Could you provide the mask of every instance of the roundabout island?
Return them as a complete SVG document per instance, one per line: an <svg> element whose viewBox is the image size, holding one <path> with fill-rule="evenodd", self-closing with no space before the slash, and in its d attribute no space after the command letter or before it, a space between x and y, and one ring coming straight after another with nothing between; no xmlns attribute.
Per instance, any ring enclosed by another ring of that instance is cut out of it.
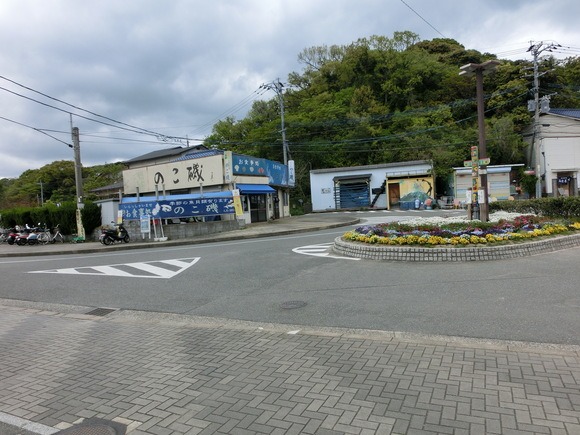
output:
<svg viewBox="0 0 580 435"><path fill-rule="evenodd" d="M580 233L570 235L559 235L540 240L515 242L508 244L492 246L488 245L453 246L430 247L422 246L398 246L371 244L346 240L342 237L338 237L334 240L333 251L339 255L356 258L383 261L432 262L456 262L502 260L528 256L572 248L580 246Z"/></svg>

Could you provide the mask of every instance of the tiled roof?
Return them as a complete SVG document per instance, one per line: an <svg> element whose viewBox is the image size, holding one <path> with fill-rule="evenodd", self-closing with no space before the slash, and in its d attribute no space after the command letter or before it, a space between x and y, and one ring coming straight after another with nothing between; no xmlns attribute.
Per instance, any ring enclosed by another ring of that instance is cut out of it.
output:
<svg viewBox="0 0 580 435"><path fill-rule="evenodd" d="M187 160L200 158L212 156L216 155L220 155L224 153L222 150L198 150L182 155L171 161L174 161L172 162L179 161L183 161Z"/></svg>
<svg viewBox="0 0 580 435"><path fill-rule="evenodd" d="M182 154L187 151L200 150L206 150L207 148L202 145L197 145L190 147L184 147L180 146L172 148L159 150L148 153L125 161L124 163L132 163L144 161L170 157Z"/></svg>
<svg viewBox="0 0 580 435"><path fill-rule="evenodd" d="M550 114L563 116L571 118L580 119L580 109L557 109L551 108L548 113Z"/></svg>

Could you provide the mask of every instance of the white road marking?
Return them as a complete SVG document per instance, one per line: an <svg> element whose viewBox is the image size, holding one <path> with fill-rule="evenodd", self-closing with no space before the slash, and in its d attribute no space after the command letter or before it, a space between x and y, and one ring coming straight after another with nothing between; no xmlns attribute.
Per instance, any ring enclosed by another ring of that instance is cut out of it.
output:
<svg viewBox="0 0 580 435"><path fill-rule="evenodd" d="M31 273L48 273L61 274L84 275L110 276L144 278L158 278L169 279L177 275L192 266L199 261L200 257L163 260L158 260L147 262L125 263L99 266L56 269L28 272ZM168 268L163 267L165 264ZM146 274L141 273L146 271Z"/></svg>
<svg viewBox="0 0 580 435"><path fill-rule="evenodd" d="M358 261L361 258L356 258L337 256L330 254L333 242L328 243L303 246L295 248L292 251L298 254L329 258L337 259L352 260Z"/></svg>

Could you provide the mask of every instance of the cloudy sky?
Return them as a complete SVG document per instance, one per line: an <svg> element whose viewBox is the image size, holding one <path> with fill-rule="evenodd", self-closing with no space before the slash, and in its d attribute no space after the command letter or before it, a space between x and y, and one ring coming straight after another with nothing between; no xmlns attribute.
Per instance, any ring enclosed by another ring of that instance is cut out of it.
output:
<svg viewBox="0 0 580 435"><path fill-rule="evenodd" d="M502 59L531 59L528 49L531 41L557 42L563 46L557 57L580 55L580 3L576 0L170 0L100 0L96 1L54 0L1 0L0 5L0 177L17 177L27 169L37 169L56 160L74 160L73 151L66 145L71 143L71 121L80 131L82 164L88 166L125 160L157 149L179 145L158 140L159 135L188 138L193 145L211 133L212 124L228 116L242 119L254 100L274 98L271 91L264 92L259 86L280 78L283 82L290 72L303 70L296 57L305 47L346 44L372 35L392 36L395 31L412 31L425 40L441 37L453 38L469 49L495 53Z"/></svg>

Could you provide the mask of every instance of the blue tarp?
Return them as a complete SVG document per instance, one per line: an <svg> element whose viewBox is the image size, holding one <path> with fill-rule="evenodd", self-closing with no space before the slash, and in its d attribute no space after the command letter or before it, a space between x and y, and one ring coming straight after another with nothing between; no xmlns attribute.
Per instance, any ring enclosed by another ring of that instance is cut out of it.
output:
<svg viewBox="0 0 580 435"><path fill-rule="evenodd" d="M276 190L268 185L250 184L236 184L236 186L240 191L241 194L267 194L276 193Z"/></svg>

